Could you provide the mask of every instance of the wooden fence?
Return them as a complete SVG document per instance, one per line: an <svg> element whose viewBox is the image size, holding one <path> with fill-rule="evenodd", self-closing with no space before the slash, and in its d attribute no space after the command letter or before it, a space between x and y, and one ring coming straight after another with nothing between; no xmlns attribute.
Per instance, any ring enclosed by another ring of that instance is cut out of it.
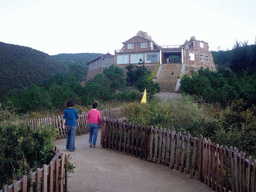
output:
<svg viewBox="0 0 256 192"><path fill-rule="evenodd" d="M67 157L64 155L59 153L59 152L55 147L55 155L49 165L44 165L42 169L38 168L37 167L36 172L30 172L29 176L24 175L21 180L18 181L14 180L12 185L8 186L6 184L0 192L27 192L27 191L31 192L35 190L40 191L47 192L45 191L54 192L58 192L67 191ZM39 126L46 126L52 124L54 128L58 129L58 134L57 139L66 137L66 130L63 130L62 124L63 120L62 116L58 116L56 117L52 117L37 119L28 120L16 122L20 125L23 124L31 126L35 130L39 129ZM116 118L123 117L124 113L123 108L114 108L110 109L105 109L100 111L102 117ZM79 124L77 131L79 134L88 133L88 129L86 127L86 121L87 113L78 115L80 119ZM11 124L15 122L8 122Z"/></svg>
<svg viewBox="0 0 256 192"><path fill-rule="evenodd" d="M55 155L49 164L50 165L44 165L43 168L37 168L35 172L30 172L29 176L23 175L23 176L19 181L15 180L14 180L12 185L8 186L9 185L5 185L1 191L0 189L0 192L31 192L35 191L52 192L60 192L67 191L67 172L68 160L66 155L60 153L55 146L54 151Z"/></svg>
<svg viewBox="0 0 256 192"><path fill-rule="evenodd" d="M243 192L243 191L256 192L256 160L253 160L251 156L247 160L245 153L239 152L236 148L219 146L219 144L215 144L202 136L199 138L193 137L172 131L160 128L160 129L151 127L137 126L112 119L104 119L103 121L104 125L101 132L101 144L104 148L108 148L121 151L141 158L168 166L172 169L176 169L183 173L190 175L190 177L198 179L203 182L216 191L224 191Z"/></svg>
<svg viewBox="0 0 256 192"><path fill-rule="evenodd" d="M64 138L66 137L66 130L64 130L62 125L63 121L63 116L58 116L54 117L50 117L38 119L25 120L17 122L19 125L23 124L31 126L32 128L36 130L39 129L39 126L46 126L50 124L52 124L53 127L57 129L58 132L57 139ZM112 108L110 109L105 109L100 111L102 117L115 118L123 117L124 116L124 112L123 108ZM86 121L87 113L82 113L84 114L79 114L79 125L77 128L77 133L80 134L84 134L89 132L88 128L86 128ZM13 123L15 122L10 122L10 124Z"/></svg>

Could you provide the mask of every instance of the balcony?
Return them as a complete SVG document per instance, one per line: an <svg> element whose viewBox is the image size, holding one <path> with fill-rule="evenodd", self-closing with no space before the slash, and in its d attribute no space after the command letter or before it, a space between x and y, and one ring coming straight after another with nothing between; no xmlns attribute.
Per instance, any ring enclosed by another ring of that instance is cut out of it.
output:
<svg viewBox="0 0 256 192"><path fill-rule="evenodd" d="M162 45L159 47L165 48L163 49L170 48L180 48L180 45Z"/></svg>

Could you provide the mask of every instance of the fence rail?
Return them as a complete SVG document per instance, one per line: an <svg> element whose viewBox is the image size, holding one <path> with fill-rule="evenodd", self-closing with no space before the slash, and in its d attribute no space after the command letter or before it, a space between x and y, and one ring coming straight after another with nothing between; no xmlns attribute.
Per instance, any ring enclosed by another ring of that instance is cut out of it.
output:
<svg viewBox="0 0 256 192"><path fill-rule="evenodd" d="M54 149L55 155L49 165L44 165L43 168L37 168L35 172L30 172L29 176L24 175L20 181L14 180L12 186L5 185L0 192L27 192L27 191L31 192L35 190L38 191L60 192L67 191L67 163L68 161L66 155L60 154L56 148ZM39 125L42 126L46 126L52 124L54 128L58 129L58 134L57 138L62 138L66 137L66 130L64 130L62 126L63 120L62 116L58 116L56 117L49 117L45 118L28 120L24 120L16 122L9 122L9 124L16 123L19 125L25 124L30 126L35 130L39 129ZM123 108L114 108L110 109L105 109L100 111L102 117L116 118L123 117L124 113ZM79 115L80 120L78 125L77 132L81 134L89 132L86 126L86 122L87 112Z"/></svg>
<svg viewBox="0 0 256 192"><path fill-rule="evenodd" d="M193 137L172 131L160 128L160 129L147 126L136 126L132 124L128 124L112 119L103 119L104 125L101 132L101 144L104 148L108 148L121 151L141 158L168 166L173 169L179 170L182 173L188 174L192 178L198 179L206 184L214 190L219 191L232 191L236 192L249 191L255 192L256 184L256 160L253 160L251 156L247 160L245 153L239 152L236 148L219 146L219 144L212 143L209 139L203 138L203 135L199 138Z"/></svg>
<svg viewBox="0 0 256 192"><path fill-rule="evenodd" d="M31 126L34 130L40 129L39 128L39 126L46 126L50 124L52 124L53 127L57 129L58 132L57 139L64 138L66 137L66 130L63 129L62 125L63 121L63 117L61 116L58 116L54 117L50 117L38 119L24 120L16 122L9 122L9 124L16 123L19 125L23 124ZM123 117L124 115L124 109L122 108L112 108L110 109L105 109L100 111L102 117L115 118ZM82 113L84 114L79 114L79 125L77 128L77 133L80 134L84 134L89 132L88 128L86 128L86 121L87 113Z"/></svg>
<svg viewBox="0 0 256 192"><path fill-rule="evenodd" d="M52 192L60 192L67 191L67 172L68 160L66 155L60 153L55 146L54 151L55 154L49 165L44 164L43 168L37 168L35 172L30 172L29 176L23 175L21 179L19 181L15 180L14 180L12 185L4 185L3 189L0 192L31 192L35 191Z"/></svg>

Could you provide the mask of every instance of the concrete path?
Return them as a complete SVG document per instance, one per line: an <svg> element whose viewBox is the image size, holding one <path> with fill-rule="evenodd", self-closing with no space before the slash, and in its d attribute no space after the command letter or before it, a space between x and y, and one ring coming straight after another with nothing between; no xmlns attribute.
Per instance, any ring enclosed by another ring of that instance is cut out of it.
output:
<svg viewBox="0 0 256 192"><path fill-rule="evenodd" d="M72 163L76 166L75 173L70 173L68 180L68 191L71 192L159 192L205 192L212 191L208 186L194 179L189 178L189 176L162 165L146 161L132 156L107 149L103 149L100 145L100 131L98 137L97 148L90 148L88 143L89 135L76 136L76 152L69 152L65 150L66 139L56 140L55 144L62 153L70 154Z"/></svg>

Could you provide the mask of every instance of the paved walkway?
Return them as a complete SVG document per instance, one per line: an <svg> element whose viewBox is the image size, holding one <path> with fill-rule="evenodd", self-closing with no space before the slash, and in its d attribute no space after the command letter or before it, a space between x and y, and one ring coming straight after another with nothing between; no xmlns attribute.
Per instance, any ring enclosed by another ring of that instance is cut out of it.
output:
<svg viewBox="0 0 256 192"><path fill-rule="evenodd" d="M72 157L70 161L76 166L75 173L70 173L68 181L68 191L71 192L159 192L205 192L212 191L209 187L197 180L189 178L189 176L162 165L146 161L132 156L107 149L100 148L100 132L99 132L97 145L97 148L90 148L88 141L89 137L88 134L80 136L76 136L76 152L69 152L65 150L66 139L56 140L55 144L61 152L68 154Z"/></svg>

